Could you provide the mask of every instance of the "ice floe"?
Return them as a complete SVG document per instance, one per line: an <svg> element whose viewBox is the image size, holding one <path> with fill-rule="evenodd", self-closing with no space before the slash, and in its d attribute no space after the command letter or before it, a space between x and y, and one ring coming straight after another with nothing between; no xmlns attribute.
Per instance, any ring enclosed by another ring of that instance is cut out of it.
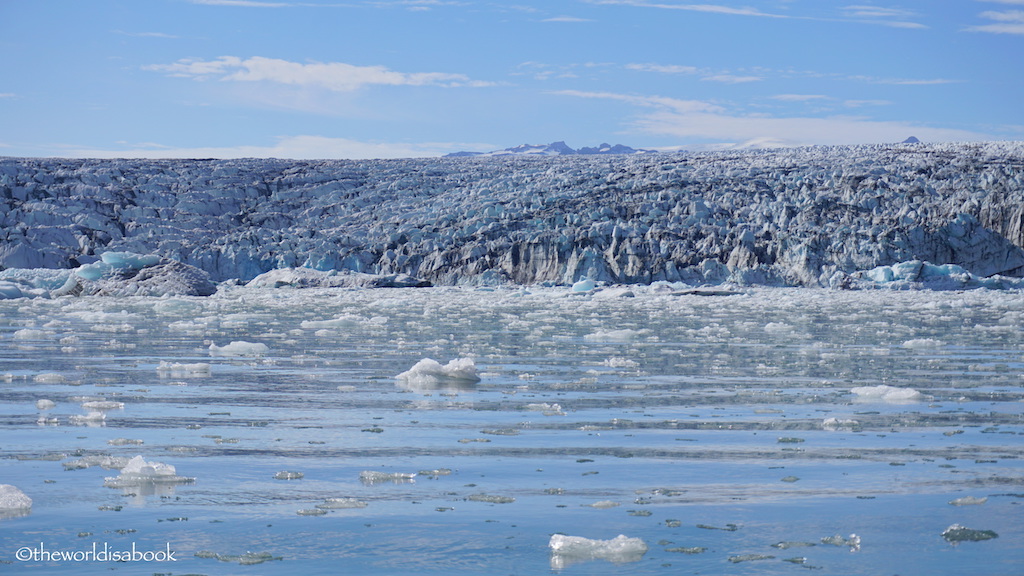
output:
<svg viewBox="0 0 1024 576"><path fill-rule="evenodd" d="M877 401L893 403L911 402L923 399L923 396L919 391L908 388L902 388L885 385L857 387L851 388L851 393L857 396L858 401Z"/></svg>
<svg viewBox="0 0 1024 576"><path fill-rule="evenodd" d="M441 388L468 389L480 381L475 362L472 358L459 358L450 360L445 366L430 358L424 358L416 363L412 368L397 375L396 379L401 386L413 390L427 390Z"/></svg>
<svg viewBox="0 0 1024 576"><path fill-rule="evenodd" d="M0 484L0 512L22 510L31 508L33 500L18 488L9 484Z"/></svg>
<svg viewBox="0 0 1024 576"><path fill-rule="evenodd" d="M266 344L262 343L243 341L233 341L223 346L219 346L212 342L208 349L210 356L235 357L256 357L265 355L269 352L269 348Z"/></svg>
<svg viewBox="0 0 1024 576"><path fill-rule="evenodd" d="M158 484L176 484L193 482L194 478L187 477L178 475L176 469L173 465L152 461L148 462L140 455L132 458L121 470L119 476L105 478L104 486L112 488L119 488L134 487Z"/></svg>
<svg viewBox="0 0 1024 576"><path fill-rule="evenodd" d="M605 560L617 563L635 562L641 560L648 550L647 544L641 538L633 538L621 535L608 540L590 539L585 537L560 534L553 534L549 541L549 547L551 551L551 565L553 569L559 570L574 562L592 560Z"/></svg>

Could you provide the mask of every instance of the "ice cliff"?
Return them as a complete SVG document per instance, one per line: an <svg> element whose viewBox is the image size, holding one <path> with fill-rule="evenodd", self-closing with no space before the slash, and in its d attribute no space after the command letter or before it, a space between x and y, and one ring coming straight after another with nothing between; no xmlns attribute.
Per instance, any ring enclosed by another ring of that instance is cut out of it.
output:
<svg viewBox="0 0 1024 576"><path fill-rule="evenodd" d="M1024 275L1024 143L997 142L966 144L909 144L670 154L530 156L341 161L0 159L0 268L73 268L98 262L106 251L147 255L204 270L214 282L236 278L246 281L274 269L294 268L411 277L438 284L575 282L585 277L598 281L641 283L663 280L702 284L729 282L843 287L883 273L858 273L909 261L956 265L976 277Z"/></svg>

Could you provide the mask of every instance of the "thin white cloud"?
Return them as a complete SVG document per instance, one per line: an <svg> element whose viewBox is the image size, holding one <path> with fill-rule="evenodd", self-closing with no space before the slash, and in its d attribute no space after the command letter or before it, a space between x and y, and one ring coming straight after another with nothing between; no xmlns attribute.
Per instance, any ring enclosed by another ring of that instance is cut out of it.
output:
<svg viewBox="0 0 1024 576"><path fill-rule="evenodd" d="M158 32L130 32L119 30L113 30L114 33L130 37L151 38L174 39L180 38L179 36Z"/></svg>
<svg viewBox="0 0 1024 576"><path fill-rule="evenodd" d="M269 146L247 145L228 147L205 147L183 148L167 147L152 143L126 147L118 150L66 147L58 154L67 157L91 158L270 158L321 159L379 159L425 157L434 157L461 150L490 149L493 145L476 143L414 143L368 142L349 139L307 135L280 137L275 144Z"/></svg>
<svg viewBox="0 0 1024 576"><path fill-rule="evenodd" d="M692 66L674 65L664 65L649 63L634 63L625 65L627 69L631 70L671 74L697 74L700 70L696 67Z"/></svg>
<svg viewBox="0 0 1024 576"><path fill-rule="evenodd" d="M824 95L806 94L780 94L771 97L771 99L789 102L802 102L826 99L830 98Z"/></svg>
<svg viewBox="0 0 1024 576"><path fill-rule="evenodd" d="M292 6L290 3L274 2L268 2L256 0L189 0L192 4L223 6L245 7L276 8Z"/></svg>
<svg viewBox="0 0 1024 576"><path fill-rule="evenodd" d="M11 93L0 93L0 99L15 98L17 94Z"/></svg>
<svg viewBox="0 0 1024 576"><path fill-rule="evenodd" d="M764 78L757 76L740 76L729 74L719 74L703 77L701 81L707 81L725 83L734 84L754 82L762 81Z"/></svg>
<svg viewBox="0 0 1024 576"><path fill-rule="evenodd" d="M633 129L644 134L690 140L708 140L726 143L752 142L751 141L784 143L788 145L813 145L899 142L913 134L925 141L967 141L990 140L993 136L964 130L937 128L908 122L875 120L858 116L796 117L738 114L709 103L696 101L683 101L662 97L649 97L611 93L562 91L556 94L592 98L604 98L635 104L646 109L633 122ZM677 102L686 102L681 107Z"/></svg>
<svg viewBox="0 0 1024 576"><path fill-rule="evenodd" d="M977 25L966 28L967 31L1001 34L1005 34L1024 35L1024 11L1020 10L1009 10L1005 11L988 11L982 12L979 16L985 19L996 22L991 24ZM1005 1L1002 3L1011 4L1012 2ZM1019 4L1024 5L1024 1Z"/></svg>
<svg viewBox="0 0 1024 576"><path fill-rule="evenodd" d="M413 86L477 87L492 85L487 82L475 81L462 74L430 72L406 73L393 71L383 66L359 66L340 62L318 63L300 63L262 57L241 58L232 56L224 56L214 60L183 59L172 64L146 66L147 70L163 72L172 76L242 82L266 82L287 85L319 88L337 92L351 92L370 85Z"/></svg>
<svg viewBox="0 0 1024 576"><path fill-rule="evenodd" d="M733 15L778 18L788 18L788 16L762 12L754 8L749 7L739 8L715 4L668 4L638 0L585 0L589 3L599 5L620 5L640 7L688 11Z"/></svg>
<svg viewBox="0 0 1024 576"><path fill-rule="evenodd" d="M898 85L903 85L908 86L915 85L919 86L930 85L939 85L959 83L959 80L937 78L937 79L889 78L881 78L869 76L858 75L848 77L852 80L857 80L875 84Z"/></svg>
<svg viewBox="0 0 1024 576"><path fill-rule="evenodd" d="M851 99L843 101L843 105L849 108L858 108L868 106L883 106L892 105L892 101L878 99L856 100Z"/></svg>
<svg viewBox="0 0 1024 576"><path fill-rule="evenodd" d="M573 23L578 23L593 22L594 20L586 18L577 17L569 16L558 16L554 17L548 18L541 20L541 22L550 22Z"/></svg>

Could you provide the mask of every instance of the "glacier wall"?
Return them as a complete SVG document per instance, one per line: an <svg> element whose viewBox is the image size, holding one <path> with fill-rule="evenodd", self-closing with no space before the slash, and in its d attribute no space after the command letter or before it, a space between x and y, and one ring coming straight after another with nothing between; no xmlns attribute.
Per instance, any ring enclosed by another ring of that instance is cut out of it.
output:
<svg viewBox="0 0 1024 576"><path fill-rule="evenodd" d="M0 159L0 268L69 268L93 262L107 250L154 254L206 270L214 280L249 279L272 269L296 267L381 274L406 274L439 284L573 282L585 276L610 282L641 283L664 280L699 284L733 282L820 286L841 284L846 274L909 260L958 265L979 276L1024 274L1024 143L997 142L964 144L911 144L624 156L445 158L365 161Z"/></svg>

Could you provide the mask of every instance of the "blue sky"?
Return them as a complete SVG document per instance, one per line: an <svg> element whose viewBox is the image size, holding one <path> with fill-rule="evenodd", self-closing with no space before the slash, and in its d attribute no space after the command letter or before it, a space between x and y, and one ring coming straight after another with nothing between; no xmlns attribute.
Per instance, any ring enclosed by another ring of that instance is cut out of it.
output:
<svg viewBox="0 0 1024 576"><path fill-rule="evenodd" d="M17 0L0 0L0 120L0 156L377 158L434 156L458 150L486 150L563 140L575 148L607 142L662 149L766 145L798 145L894 142L913 135L925 141L1024 140L1024 0L907 0L875 3L864 0L704 0L700 3L664 0Z"/></svg>

